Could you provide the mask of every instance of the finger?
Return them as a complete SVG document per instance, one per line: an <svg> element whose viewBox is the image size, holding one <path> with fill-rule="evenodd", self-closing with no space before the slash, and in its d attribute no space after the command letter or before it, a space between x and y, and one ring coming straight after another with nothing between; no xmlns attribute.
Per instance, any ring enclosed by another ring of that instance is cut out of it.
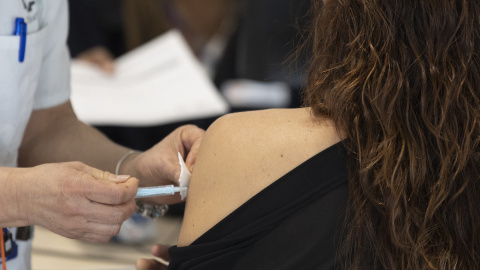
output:
<svg viewBox="0 0 480 270"><path fill-rule="evenodd" d="M136 263L136 269L139 270L166 270L167 268L167 266L153 259L138 259Z"/></svg>
<svg viewBox="0 0 480 270"><path fill-rule="evenodd" d="M90 222L94 223L98 223L110 225L119 224L126 220L135 212L136 206L135 201L131 201L120 205L110 205L102 204L91 202L88 212L82 213L85 218Z"/></svg>
<svg viewBox="0 0 480 270"><path fill-rule="evenodd" d="M111 182L121 183L125 182L131 177L128 175L116 175L107 171L104 171L91 167L88 166L84 169L92 176L97 179L102 180L113 181Z"/></svg>
<svg viewBox="0 0 480 270"><path fill-rule="evenodd" d="M181 134L181 141L186 151L186 158L185 163L188 168L191 172L196 161L197 154L203 137L205 132L204 130L192 125L185 126L185 128Z"/></svg>
<svg viewBox="0 0 480 270"><path fill-rule="evenodd" d="M168 251L168 249L171 247L160 244L157 244L153 246L151 250L152 254L153 255L157 257L161 258L166 261L169 261L170 259Z"/></svg>
<svg viewBox="0 0 480 270"><path fill-rule="evenodd" d="M96 58L91 58L90 61L99 68L103 71L109 73L113 73L114 68L114 64L113 63L110 59L98 56L94 57Z"/></svg>
<svg viewBox="0 0 480 270"><path fill-rule="evenodd" d="M123 183L115 183L111 181L102 179L98 179L92 178L87 182L90 186L86 187L85 196L90 200L98 203L116 205L121 204L127 202L131 200L135 197L138 187L138 180L135 178L130 178Z"/></svg>
<svg viewBox="0 0 480 270"><path fill-rule="evenodd" d="M107 73L112 74L114 72L115 68L114 62L110 59L103 59L97 63L99 64L99 65L102 70Z"/></svg>
<svg viewBox="0 0 480 270"><path fill-rule="evenodd" d="M104 71L108 73L113 73L114 69L114 59L113 55L109 52L109 50L104 47L100 46L96 46L78 55L77 58L82 60L87 61L95 65Z"/></svg>
<svg viewBox="0 0 480 270"><path fill-rule="evenodd" d="M107 228L107 226L102 224L92 224L88 223L88 224L81 226L81 228L74 229L60 230L56 230L52 232L59 234L68 238L73 239L82 240L92 242L105 242L110 240L114 236L118 234L121 227L120 224L114 228ZM104 227L100 231L95 228L101 227L99 226ZM105 233L106 230L109 233Z"/></svg>
<svg viewBox="0 0 480 270"><path fill-rule="evenodd" d="M189 152L185 163L190 172L193 172L193 168L195 164L197 156L203 137L200 138L194 143Z"/></svg>
<svg viewBox="0 0 480 270"><path fill-rule="evenodd" d="M170 175L174 175L174 179L175 181L173 182L178 183L179 183L179 181L181 174L181 168L180 166L176 166L171 168L172 170L172 174Z"/></svg>
<svg viewBox="0 0 480 270"><path fill-rule="evenodd" d="M89 232L90 233L87 233L81 237L77 238L76 239L84 241L93 242L93 243L106 242L110 241L113 236L100 235Z"/></svg>
<svg viewBox="0 0 480 270"><path fill-rule="evenodd" d="M192 147L195 143L198 140L202 138L205 132L204 130L197 127L198 126L190 125L185 125L180 135L182 144L187 151L188 153Z"/></svg>
<svg viewBox="0 0 480 270"><path fill-rule="evenodd" d="M120 231L122 224L106 224L94 223L90 223L86 228L89 230L86 230L82 237L83 238L88 239L86 238L91 239L95 238L100 240L101 241L100 239L109 239L114 236L117 235Z"/></svg>
<svg viewBox="0 0 480 270"><path fill-rule="evenodd" d="M76 239L82 239L92 241L106 241L110 238L118 234L124 221L132 215L126 215L123 217L118 219L118 221L109 223L104 223L105 221L102 217L100 221L94 222L88 219L89 218L82 215L78 217L80 218L75 218L75 220L67 220L63 221L56 227L47 227L54 232L69 238ZM109 218L108 216L105 217Z"/></svg>

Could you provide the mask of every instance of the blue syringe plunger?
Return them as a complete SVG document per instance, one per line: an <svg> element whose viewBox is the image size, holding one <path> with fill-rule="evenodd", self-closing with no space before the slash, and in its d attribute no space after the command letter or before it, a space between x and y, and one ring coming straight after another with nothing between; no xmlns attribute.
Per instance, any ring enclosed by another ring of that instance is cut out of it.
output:
<svg viewBox="0 0 480 270"><path fill-rule="evenodd" d="M138 190L135 198L144 198L149 197L166 196L173 195L177 192L186 191L188 187L180 187L172 185L166 185L164 186L160 186L148 187L138 188Z"/></svg>

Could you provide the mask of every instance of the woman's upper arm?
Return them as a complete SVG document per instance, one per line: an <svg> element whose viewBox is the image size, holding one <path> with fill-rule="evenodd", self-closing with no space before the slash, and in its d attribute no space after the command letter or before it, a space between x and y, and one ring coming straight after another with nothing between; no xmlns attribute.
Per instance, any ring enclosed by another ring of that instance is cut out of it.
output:
<svg viewBox="0 0 480 270"><path fill-rule="evenodd" d="M196 239L243 203L242 199L246 196L238 193L247 192L242 188L238 189L239 185L235 181L239 178L239 174L243 176L242 169L246 165L240 161L241 157L245 154L239 153L242 148L238 145L240 141L237 137L237 132L242 124L237 122L230 116L219 118L207 131L200 147L190 185L184 219L178 243L179 246L183 246L188 245ZM232 191L238 190L236 196L232 196Z"/></svg>

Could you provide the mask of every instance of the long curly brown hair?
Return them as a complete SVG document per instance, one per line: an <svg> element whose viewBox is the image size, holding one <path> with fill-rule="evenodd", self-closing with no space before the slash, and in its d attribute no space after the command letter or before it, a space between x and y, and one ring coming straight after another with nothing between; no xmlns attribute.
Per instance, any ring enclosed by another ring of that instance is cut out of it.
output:
<svg viewBox="0 0 480 270"><path fill-rule="evenodd" d="M342 255L347 269L480 269L480 2L476 0L327 0L324 6L316 2L318 13L313 25L313 56L309 73L308 88L305 95L306 105L312 107L315 114L332 118L340 131L346 134L345 144L349 152L350 196L349 211Z"/></svg>

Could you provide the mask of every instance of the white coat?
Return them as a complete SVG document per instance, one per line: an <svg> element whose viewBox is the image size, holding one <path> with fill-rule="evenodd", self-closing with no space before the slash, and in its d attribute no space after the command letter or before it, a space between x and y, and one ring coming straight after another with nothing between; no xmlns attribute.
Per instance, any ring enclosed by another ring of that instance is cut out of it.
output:
<svg viewBox="0 0 480 270"><path fill-rule="evenodd" d="M13 167L17 166L18 149L32 110L41 109L55 106L68 101L70 93L69 76L69 64L70 58L66 43L68 28L68 9L66 0L0 0L0 167ZM7 270L30 269L31 241L17 241L15 237L16 228L8 228L13 236L12 244L16 248L16 255L7 257ZM27 24L26 47L24 62L19 62L20 37L14 35L15 23L15 18L23 18Z"/></svg>

